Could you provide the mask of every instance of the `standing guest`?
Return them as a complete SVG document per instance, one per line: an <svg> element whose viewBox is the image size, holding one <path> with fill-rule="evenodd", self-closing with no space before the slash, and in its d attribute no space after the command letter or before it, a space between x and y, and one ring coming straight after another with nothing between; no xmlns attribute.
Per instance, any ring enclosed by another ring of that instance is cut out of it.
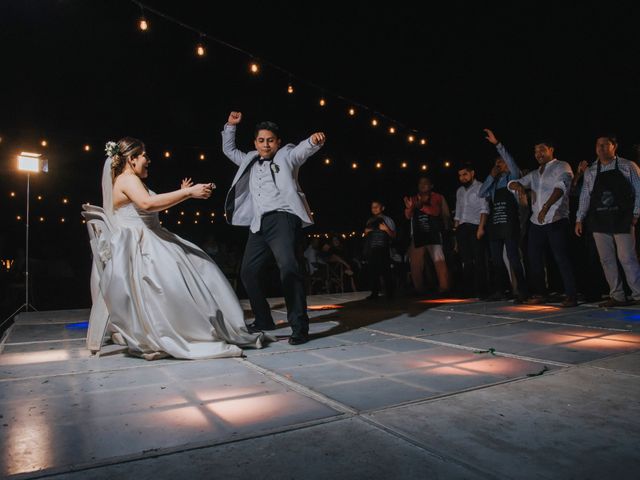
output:
<svg viewBox="0 0 640 480"><path fill-rule="evenodd" d="M324 132L316 132L297 145L289 144L282 146L278 125L272 122L260 122L254 130L254 150L246 154L237 148L235 139L236 129L242 118L241 112L231 112L222 132L222 152L239 167L225 202L226 221L234 225L249 226L250 231L241 267L241 278L249 297L255 320L249 331L274 330L275 326L261 277L273 254L279 270L287 311L287 318L293 332L288 342L293 345L307 343L309 327L304 279L295 253L302 236L302 228L312 224L311 212L298 181L298 173L301 166L325 144Z"/></svg>
<svg viewBox="0 0 640 480"><path fill-rule="evenodd" d="M561 303L561 307L573 307L577 305L575 280L568 252L569 228L569 193L573 176L571 168L567 162L557 160L554 156L554 145L549 141L542 141L534 146L534 155L540 167L519 180L508 182L508 188L521 194L531 189L532 213L530 219L528 243L529 273L532 287L536 294L528 299L527 304L537 305L547 302L544 268L545 250L549 244L563 281L566 297Z"/></svg>
<svg viewBox="0 0 640 480"><path fill-rule="evenodd" d="M634 302L640 302L640 267L635 251L634 231L640 214L640 168L634 163L616 155L618 144L615 136L601 136L596 139L597 161L584 172L584 183L581 193L575 228L576 235L580 236L584 233L583 223L586 219L594 238L601 262L610 290L610 298L600 306L606 307L614 307L628 304L618 266L618 260L623 269Z"/></svg>
<svg viewBox="0 0 640 480"><path fill-rule="evenodd" d="M495 291L491 298L493 300L500 300L505 298L505 292L508 288L509 280L503 258L503 250L506 250L509 265L515 276L518 292L516 302L521 303L527 298L528 292L519 249L520 229L519 208L517 196L507 188L507 182L521 178L521 172L513 157L499 141L491 130L484 129L487 140L495 146L498 154L490 174L480 188L479 195L490 200L490 212L488 227L491 260L494 272L495 286Z"/></svg>
<svg viewBox="0 0 640 480"><path fill-rule="evenodd" d="M396 236L396 227L394 222L391 218L384 214L385 206L380 200L374 200L371 204L371 211L372 217L368 220L364 231L365 239L364 256L368 263L371 294L366 298L373 300L377 299L379 295L379 289L380 277L382 277L384 284L384 290L387 298L393 297L393 286L390 263L390 243Z"/></svg>
<svg viewBox="0 0 640 480"><path fill-rule="evenodd" d="M411 240L408 252L412 281L416 294L424 294L424 278L425 256L427 251L433 263L438 280L438 290L442 295L450 289L449 274L443 250L443 233L450 224L450 213L448 205L444 197L440 194L433 191L433 184L430 178L426 176L421 176L418 182L418 194L411 197L404 197L405 211L405 218L411 222Z"/></svg>
<svg viewBox="0 0 640 480"><path fill-rule="evenodd" d="M456 207L454 219L454 228L456 232L457 247L462 262L463 280L462 292L466 296L478 295L482 297L486 296L486 288L487 282L485 244L484 240L486 223L489 211L489 207L486 198L482 198L479 193L482 185L475 177L475 169L471 163L465 163L458 170L458 177L461 184L456 193Z"/></svg>

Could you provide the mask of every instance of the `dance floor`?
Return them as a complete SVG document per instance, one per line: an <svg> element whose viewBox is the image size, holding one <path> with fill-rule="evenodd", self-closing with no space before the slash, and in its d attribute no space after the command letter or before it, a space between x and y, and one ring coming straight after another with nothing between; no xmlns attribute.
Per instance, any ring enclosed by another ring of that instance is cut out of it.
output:
<svg viewBox="0 0 640 480"><path fill-rule="evenodd" d="M640 466L640 310L632 307L604 310L587 304L573 309L454 299L436 300L406 299L366 301L367 292L309 297L312 342L290 347L283 299L271 299L279 341L261 350L246 350L246 358L191 361L165 359L150 362L126 355L122 347L107 345L99 357L92 357L84 347L89 310L50 311L20 314L0 343L0 478L102 479L243 478L257 475L265 479L514 478L636 478Z"/></svg>

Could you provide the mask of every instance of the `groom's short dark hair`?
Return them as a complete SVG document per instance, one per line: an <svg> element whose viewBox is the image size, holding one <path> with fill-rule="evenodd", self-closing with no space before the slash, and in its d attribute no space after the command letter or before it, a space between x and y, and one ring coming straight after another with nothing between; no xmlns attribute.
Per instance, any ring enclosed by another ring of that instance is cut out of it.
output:
<svg viewBox="0 0 640 480"><path fill-rule="evenodd" d="M272 132L276 137L276 138L280 138L280 131L279 127L276 123L269 121L262 121L257 124L255 128L254 134L254 138L257 138L258 134L260 130L267 130Z"/></svg>

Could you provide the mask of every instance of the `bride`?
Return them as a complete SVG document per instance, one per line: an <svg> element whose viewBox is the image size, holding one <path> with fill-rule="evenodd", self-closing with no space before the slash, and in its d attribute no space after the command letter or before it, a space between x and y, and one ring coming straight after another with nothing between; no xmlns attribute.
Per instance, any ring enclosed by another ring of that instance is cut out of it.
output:
<svg viewBox="0 0 640 480"><path fill-rule="evenodd" d="M210 257L195 245L166 230L160 224L157 212L169 208L190 198L205 199L211 195L214 184L193 184L190 179L183 180L180 190L159 194L148 190L142 180L147 177L150 161L140 140L126 137L117 142L109 142L106 149L108 156L103 169L102 183L104 210L114 229L110 242L111 257L100 280L100 288L109 312L114 340L127 345L131 353L150 360L167 356L185 359L195 359L242 356L241 347L262 348L263 344L275 339L263 333L248 333L242 309L230 284Z"/></svg>

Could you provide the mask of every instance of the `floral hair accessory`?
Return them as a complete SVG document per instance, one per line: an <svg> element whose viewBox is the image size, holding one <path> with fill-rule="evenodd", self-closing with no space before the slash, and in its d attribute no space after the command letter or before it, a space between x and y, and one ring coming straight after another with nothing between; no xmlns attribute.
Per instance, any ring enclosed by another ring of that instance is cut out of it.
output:
<svg viewBox="0 0 640 480"><path fill-rule="evenodd" d="M117 143L112 141L110 141L106 143L105 147L105 151L108 157L113 157L120 153L120 151L119 147Z"/></svg>

